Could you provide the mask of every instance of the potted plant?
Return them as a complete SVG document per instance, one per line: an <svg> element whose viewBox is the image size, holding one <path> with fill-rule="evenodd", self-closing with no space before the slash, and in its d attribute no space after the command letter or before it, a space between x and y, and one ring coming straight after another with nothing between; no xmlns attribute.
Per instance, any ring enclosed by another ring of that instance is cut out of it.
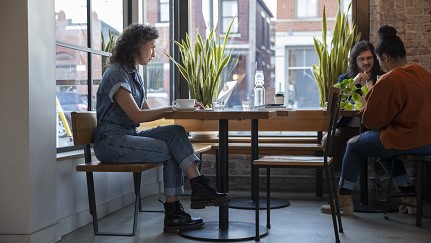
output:
<svg viewBox="0 0 431 243"><path fill-rule="evenodd" d="M196 42L192 43L188 34L186 34L186 41L182 40L181 42L175 41L175 43L179 48L181 55L181 62L177 61L171 56L169 54L165 53L170 60L174 62L181 74L188 82L191 98L199 100L206 107L212 107L212 100L217 97L222 72L229 62L231 57L232 49L229 53L225 53L225 49L233 22L233 18L224 37L223 43L219 33L216 37L215 29L213 27L204 43L202 36L198 33L196 36L195 41Z"/></svg>
<svg viewBox="0 0 431 243"><path fill-rule="evenodd" d="M356 24L354 22L350 27L349 23L348 16L342 12L341 4L340 0L338 0L339 7L336 18L330 46L327 43L327 26L325 6L323 10L322 25L322 41L321 41L314 37L314 43L315 49L318 55L319 61L319 65L313 65L312 72L314 79L317 84L320 97L320 106L323 108L328 100L329 89L337 82L338 76L346 71L348 64L348 59L351 49L360 40L360 34L357 30ZM350 3L348 9L350 9L351 5Z"/></svg>

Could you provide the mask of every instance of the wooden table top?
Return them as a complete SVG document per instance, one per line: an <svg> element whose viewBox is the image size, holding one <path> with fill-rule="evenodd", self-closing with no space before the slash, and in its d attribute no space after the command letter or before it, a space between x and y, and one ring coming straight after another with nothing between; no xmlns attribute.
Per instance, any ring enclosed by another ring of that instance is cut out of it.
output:
<svg viewBox="0 0 431 243"><path fill-rule="evenodd" d="M165 113L165 118L170 119L191 119L214 120L220 120L224 119L229 120L235 120L256 119L268 119L274 118L278 115L275 110L253 110L249 111L233 110L214 111L206 110L197 110L195 111L171 111Z"/></svg>

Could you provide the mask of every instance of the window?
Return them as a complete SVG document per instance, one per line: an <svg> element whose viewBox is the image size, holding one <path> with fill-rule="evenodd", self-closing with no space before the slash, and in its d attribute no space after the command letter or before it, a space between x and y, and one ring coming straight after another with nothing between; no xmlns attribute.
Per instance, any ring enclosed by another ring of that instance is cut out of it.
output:
<svg viewBox="0 0 431 243"><path fill-rule="evenodd" d="M156 41L156 51L155 56L147 66L143 66L143 72L142 76L146 90L148 103L153 107L166 106L171 104L170 95L172 85L170 81L170 65L169 60L164 53L169 53L170 37L169 10L170 12L169 4L169 0L159 0L159 10L149 6L150 1L147 1L147 6L144 10L143 16L147 16L142 22L147 23L151 26L156 26L159 32L159 37ZM163 22L163 24L156 24L159 22Z"/></svg>
<svg viewBox="0 0 431 243"><path fill-rule="evenodd" d="M311 70L312 66L318 62L318 57L313 45L306 47L290 47L286 48L286 80L285 79L287 90L287 106L294 108L319 108L319 95L316 84L313 78Z"/></svg>
<svg viewBox="0 0 431 243"><path fill-rule="evenodd" d="M159 0L159 7L158 18L159 22L163 23L168 22L169 22L169 0Z"/></svg>
<svg viewBox="0 0 431 243"><path fill-rule="evenodd" d="M222 33L227 33L230 24L233 18L238 16L238 1L236 0L223 0L222 3ZM238 18L235 18L234 22L232 25L231 29L231 33L237 33L238 31Z"/></svg>
<svg viewBox="0 0 431 243"><path fill-rule="evenodd" d="M296 12L298 18L310 18L319 16L317 11L318 9L318 4L317 0L298 0L296 1L297 5Z"/></svg>
<svg viewBox="0 0 431 243"><path fill-rule="evenodd" d="M268 7L261 6L266 1L229 0L213 1L190 0L191 11L189 15L191 19L189 23L189 33L193 42L198 31L204 39L214 26L217 33L226 31L229 24L233 17L237 16L238 21L241 22L241 28L236 27L239 24L235 22L228 40L226 53L232 52L232 56L230 61L221 76L221 82L219 88L223 86L225 82L235 80L237 83L225 107L231 109L242 109L242 100L253 100L253 96L254 78L256 69L264 71L264 86L266 90L266 103L273 103L275 91L275 78L273 74L272 51L273 47L270 39L272 34L270 26L269 16L271 16ZM253 7L256 18L249 18L249 13L248 9ZM256 26L250 31L249 25L251 25ZM247 11L240 11L240 9L247 9Z"/></svg>
<svg viewBox="0 0 431 243"><path fill-rule="evenodd" d="M83 110L94 110L95 106L95 97L98 85L101 79L110 50L106 49L107 44L111 39L115 39L123 29L123 1L114 0L96 1L91 1L91 10L87 4L87 0L78 0L74 1L64 0L55 0L56 34L56 95L58 119L57 126L57 147L61 152L73 145L71 130L71 126L70 115L72 111ZM89 14L91 17L91 23L88 17Z"/></svg>
<svg viewBox="0 0 431 243"><path fill-rule="evenodd" d="M342 8L344 13L347 13L347 15L351 21L352 15L352 6L350 6L350 9L348 9L350 3L351 4L352 2L352 0L342 0L341 3Z"/></svg>

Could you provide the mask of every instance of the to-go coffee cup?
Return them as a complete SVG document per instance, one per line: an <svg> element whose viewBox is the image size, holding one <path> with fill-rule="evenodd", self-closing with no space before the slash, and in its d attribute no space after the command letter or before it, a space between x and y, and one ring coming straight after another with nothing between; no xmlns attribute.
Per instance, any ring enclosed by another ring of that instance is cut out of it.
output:
<svg viewBox="0 0 431 243"><path fill-rule="evenodd" d="M174 108L179 110L183 109L193 109L195 105L195 99L177 99L173 102L173 106Z"/></svg>
<svg viewBox="0 0 431 243"><path fill-rule="evenodd" d="M274 103L277 104L283 104L284 106L284 94L282 93L277 93L275 96L275 98Z"/></svg>

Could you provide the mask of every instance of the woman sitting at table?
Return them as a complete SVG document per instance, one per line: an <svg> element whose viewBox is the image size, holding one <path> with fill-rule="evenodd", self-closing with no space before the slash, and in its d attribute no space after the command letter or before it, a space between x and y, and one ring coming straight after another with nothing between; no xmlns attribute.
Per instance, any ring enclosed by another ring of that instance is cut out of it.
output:
<svg viewBox="0 0 431 243"><path fill-rule="evenodd" d="M339 183L339 205L344 215L353 215L353 206L351 194L361 170L368 157L377 157L385 170L390 172L391 157L404 154L431 154L431 73L419 64L406 62L406 53L403 42L396 34L396 29L390 26L384 25L378 31L380 40L375 49L381 66L387 73L382 76L365 97L366 101L362 116L362 124L370 130L349 139L343 161L341 176ZM393 177L402 193L414 193L414 188L401 161L395 161ZM415 213L415 208L402 205L398 209L402 212ZM415 198L411 197L402 198L402 203L415 204ZM320 208L323 213L331 213L330 205L325 205Z"/></svg>
<svg viewBox="0 0 431 243"><path fill-rule="evenodd" d="M352 78L354 80L354 84L359 87L367 85L368 89L374 85L377 80L377 76L384 74L379 64L374 51L374 46L369 42L364 40L357 43L352 49L349 59L349 67L347 72L338 77L338 81L340 84L343 80ZM334 140L333 151L333 158L334 166L337 171L341 168L342 161L346 146L347 141L354 136L359 134L360 121L360 117L341 117L337 123L337 127ZM322 138L322 147L325 147L327 135Z"/></svg>
<svg viewBox="0 0 431 243"><path fill-rule="evenodd" d="M166 111L173 111L172 107L151 108L146 99L143 82L138 70L138 65L147 65L155 55L155 40L159 37L158 29L140 24L132 24L123 31L114 46L110 60L110 65L103 75L97 94L97 128L95 134L95 142L94 149L96 157L100 160L118 163L163 163L163 171L164 193L166 197L164 227L164 232L176 232L180 230L201 228L203 224L202 218L195 218L186 213L178 200L177 196L182 194L184 190L183 183L184 173L190 180L192 190L191 201L191 208L198 209L208 206L221 206L230 203L231 197L226 193L219 193L209 185L208 180L199 173L196 164L199 160L195 153L184 128L178 125L162 126L142 131L136 131L140 123L163 118ZM196 105L203 107L200 103Z"/></svg>

